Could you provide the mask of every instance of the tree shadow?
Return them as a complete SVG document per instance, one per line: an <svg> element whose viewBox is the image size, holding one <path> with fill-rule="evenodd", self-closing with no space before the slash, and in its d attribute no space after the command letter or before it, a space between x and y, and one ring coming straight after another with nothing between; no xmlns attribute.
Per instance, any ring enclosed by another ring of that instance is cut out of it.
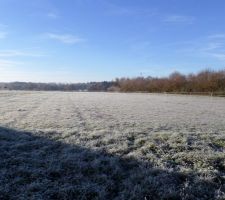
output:
<svg viewBox="0 0 225 200"><path fill-rule="evenodd" d="M13 199L75 199L139 199L148 200L171 199L219 199L219 193L225 192L224 184L224 180L219 177L213 181L203 181L198 174L193 172L187 173L170 172L167 170L158 169L148 162L143 162L133 158L126 158L108 153L103 150L95 150L75 145L68 144L52 139L50 135L25 132L0 127L0 199L4 200Z"/></svg>

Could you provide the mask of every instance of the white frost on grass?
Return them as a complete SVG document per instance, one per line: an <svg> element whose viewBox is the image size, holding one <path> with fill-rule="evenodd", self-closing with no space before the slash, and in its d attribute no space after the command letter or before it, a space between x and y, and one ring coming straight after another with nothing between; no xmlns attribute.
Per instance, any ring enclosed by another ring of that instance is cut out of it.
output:
<svg viewBox="0 0 225 200"><path fill-rule="evenodd" d="M92 93L60 92L32 92L0 91L0 156L1 160L0 167L0 198L33 199L158 199L224 199L225 182L225 98L194 96L147 94Z"/></svg>

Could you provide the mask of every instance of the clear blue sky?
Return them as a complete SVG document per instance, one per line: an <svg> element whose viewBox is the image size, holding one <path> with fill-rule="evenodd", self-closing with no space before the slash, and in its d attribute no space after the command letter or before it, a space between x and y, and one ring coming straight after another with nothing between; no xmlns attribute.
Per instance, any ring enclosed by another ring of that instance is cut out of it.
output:
<svg viewBox="0 0 225 200"><path fill-rule="evenodd" d="M225 0L219 0L0 0L0 81L73 82L112 80L116 77L133 77L141 74L145 76L164 76L176 70L183 73L196 72L205 68L218 69L225 69Z"/></svg>

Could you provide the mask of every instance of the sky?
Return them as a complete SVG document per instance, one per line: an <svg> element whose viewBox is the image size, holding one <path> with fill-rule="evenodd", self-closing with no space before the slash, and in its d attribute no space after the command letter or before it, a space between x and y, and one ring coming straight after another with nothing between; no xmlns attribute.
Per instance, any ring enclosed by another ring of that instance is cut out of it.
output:
<svg viewBox="0 0 225 200"><path fill-rule="evenodd" d="M187 74L192 72L196 73L204 69L211 69L216 70L225 69L225 0L219 0L62 0L0 0L0 82L20 81L43 82L60 82L64 83L111 80L120 77L153 76L161 77L166 76L175 71Z"/></svg>

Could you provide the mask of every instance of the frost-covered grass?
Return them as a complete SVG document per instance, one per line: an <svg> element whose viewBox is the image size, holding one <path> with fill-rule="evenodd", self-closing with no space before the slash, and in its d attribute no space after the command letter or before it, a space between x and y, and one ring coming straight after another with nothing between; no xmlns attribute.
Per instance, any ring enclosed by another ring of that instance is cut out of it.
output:
<svg viewBox="0 0 225 200"><path fill-rule="evenodd" d="M225 199L225 98L192 96L141 94L93 93L39 92L5 92L0 92L0 199L115 199L141 199L145 200L172 199Z"/></svg>

